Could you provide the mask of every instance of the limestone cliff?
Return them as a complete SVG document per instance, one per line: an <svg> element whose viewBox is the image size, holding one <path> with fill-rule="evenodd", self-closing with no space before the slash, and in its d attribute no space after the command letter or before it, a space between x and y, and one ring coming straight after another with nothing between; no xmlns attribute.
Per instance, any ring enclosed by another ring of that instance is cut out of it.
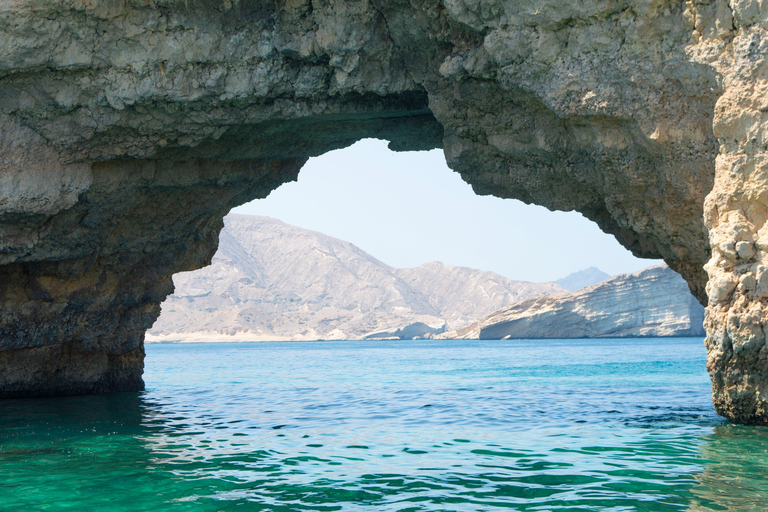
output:
<svg viewBox="0 0 768 512"><path fill-rule="evenodd" d="M486 314L516 301L563 290L555 284L514 281L494 273L432 262L413 269L394 269L351 244L319 233L299 228L265 217L229 215L221 232L219 249L210 266L196 272L178 274L173 278L177 290L162 304L162 313L150 331L150 341L188 341L361 339L377 333L397 330L418 323L438 329L444 326L457 328L476 321ZM406 331L414 337L431 331Z"/></svg>
<svg viewBox="0 0 768 512"><path fill-rule="evenodd" d="M159 313L159 303L171 291L171 274L206 265L215 251L222 218L233 206L263 195L296 175L305 159L369 136L387 139L396 150L443 147L449 165L480 193L516 198L553 209L579 210L640 257L662 258L685 278L699 300L710 304L707 316L709 363L717 411L734 421L768 423L768 346L764 341L766 250L762 234L766 213L764 101L768 8L756 0L586 0L581 2L469 0L224 0L215 3L202 0L0 0L0 350L0 396L140 389L143 334Z"/></svg>
<svg viewBox="0 0 768 512"><path fill-rule="evenodd" d="M690 293L684 280L665 265L659 265L635 273L616 276L603 282L574 292L558 294L522 301L485 317L479 321L476 330L480 339L538 338L570 338L664 336L703 336L704 309Z"/></svg>

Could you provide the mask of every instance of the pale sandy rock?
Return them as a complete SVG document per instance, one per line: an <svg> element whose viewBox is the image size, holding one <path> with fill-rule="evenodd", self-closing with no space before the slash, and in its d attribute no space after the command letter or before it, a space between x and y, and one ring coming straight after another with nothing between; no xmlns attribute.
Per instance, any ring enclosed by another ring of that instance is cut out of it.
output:
<svg viewBox="0 0 768 512"><path fill-rule="evenodd" d="M707 287L710 303L712 304L725 301L729 298L736 287L738 282L734 276L730 275L719 275L708 282Z"/></svg>
<svg viewBox="0 0 768 512"><path fill-rule="evenodd" d="M714 404L718 413L735 422L765 424L768 420L768 361L765 357L765 326L768 313L763 301L768 294L768 255L765 244L768 194L768 167L766 163L765 144L768 140L768 131L765 117L767 84L765 78L768 65L764 57L768 45L767 28L768 12L760 1L738 0L717 7L722 19L729 4L733 14L731 31L725 36L717 19L702 17L699 42L695 56L713 67L721 76L723 91L714 109L713 130L719 143L714 187L705 200L705 220L709 233L712 256L705 268L709 275L707 316L706 320L708 357L707 366L712 378ZM721 35L722 41L706 40L706 33ZM698 5L692 11L702 10Z"/></svg>

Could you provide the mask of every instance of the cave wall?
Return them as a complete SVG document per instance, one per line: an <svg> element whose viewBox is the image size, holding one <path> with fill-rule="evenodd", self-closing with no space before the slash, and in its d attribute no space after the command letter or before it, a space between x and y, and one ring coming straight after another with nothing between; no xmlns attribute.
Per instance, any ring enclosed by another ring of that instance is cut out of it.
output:
<svg viewBox="0 0 768 512"><path fill-rule="evenodd" d="M741 97L753 76L735 69L761 61L763 9L753 1L582 0L577 2L473 0L8 0L0 3L0 354L0 395L9 396L140 389L144 330L154 322L162 299L172 291L171 274L205 266L215 251L223 217L231 207L264 195L296 175L306 159L370 136L389 140L392 150L444 149L448 164L479 193L517 199L555 209L580 211L639 257L662 258L686 279L694 295L706 304L708 279L741 279L742 273L708 261L726 253L709 250L715 231L735 244L733 231L715 229L745 207L729 201L738 193L722 158L737 153L753 163L760 148L743 151L729 141L734 129L719 129L721 114L742 107L761 114L762 107ZM708 322L712 362L716 406L733 384L718 385L716 375L730 375L733 367L720 332L731 309L734 286L709 309ZM763 383L745 392L757 407ZM752 358L746 373L767 373ZM738 43L747 48L739 61L733 49ZM758 194L738 201L764 204ZM717 181L708 204L705 226L703 203ZM760 299L748 295L747 310Z"/></svg>

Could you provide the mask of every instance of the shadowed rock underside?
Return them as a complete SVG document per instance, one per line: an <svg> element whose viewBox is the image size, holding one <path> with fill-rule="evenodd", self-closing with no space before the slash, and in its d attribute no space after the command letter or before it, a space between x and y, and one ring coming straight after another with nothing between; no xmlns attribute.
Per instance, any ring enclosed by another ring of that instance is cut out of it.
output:
<svg viewBox="0 0 768 512"><path fill-rule="evenodd" d="M222 217L231 207L264 195L284 181L294 179L305 159L368 137L387 139L395 151L443 147L449 165L480 193L518 199L555 209L580 211L638 256L662 258L685 278L695 296L711 304L707 314L709 361L717 410L733 421L768 422L765 410L768 377L761 351L764 344L760 231L765 208L762 150L764 18L760 5L749 0L689 2L615 0L505 2L465 0L256 1L10 0L0 2L0 270L0 362L0 394L7 396L140 389L143 334L157 316L159 302L172 291L171 274L207 265L215 250Z"/></svg>

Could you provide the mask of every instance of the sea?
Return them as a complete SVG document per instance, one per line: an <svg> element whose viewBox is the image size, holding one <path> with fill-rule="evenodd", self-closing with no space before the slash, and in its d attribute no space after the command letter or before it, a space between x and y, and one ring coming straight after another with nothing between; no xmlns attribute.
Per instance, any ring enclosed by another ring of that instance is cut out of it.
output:
<svg viewBox="0 0 768 512"><path fill-rule="evenodd" d="M81 397L0 401L0 511L491 511L768 511L768 428L730 425L713 412L702 338L645 338L641 339L471 341L463 340L152 344L146 346L145 392Z"/></svg>

